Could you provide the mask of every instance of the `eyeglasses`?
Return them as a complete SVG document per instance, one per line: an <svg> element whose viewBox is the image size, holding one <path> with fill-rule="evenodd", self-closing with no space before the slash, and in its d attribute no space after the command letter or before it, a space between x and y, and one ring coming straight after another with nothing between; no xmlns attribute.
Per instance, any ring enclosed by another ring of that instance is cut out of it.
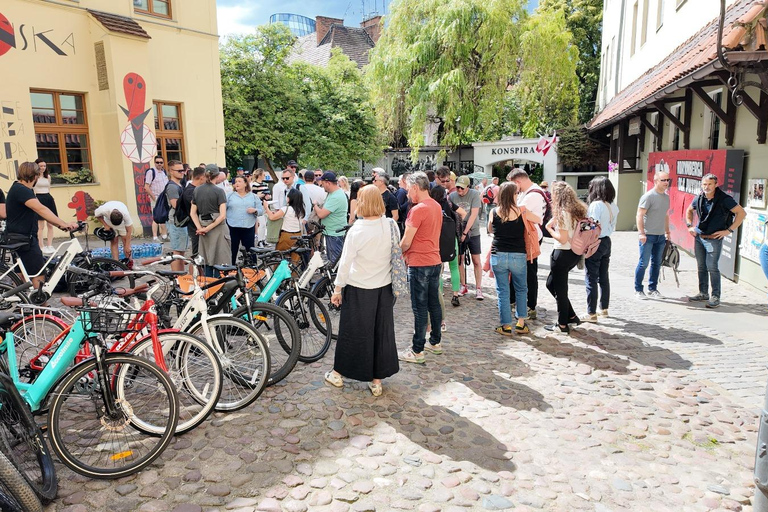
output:
<svg viewBox="0 0 768 512"><path fill-rule="evenodd" d="M663 182L671 182L671 179L661 179L658 181Z"/></svg>
<svg viewBox="0 0 768 512"><path fill-rule="evenodd" d="M456 186L456 189L459 190L464 190L465 188L466 187Z"/></svg>
<svg viewBox="0 0 768 512"><path fill-rule="evenodd" d="M445 184L450 182L450 178L446 179L440 179L440 182Z"/></svg>
<svg viewBox="0 0 768 512"><path fill-rule="evenodd" d="M155 164L162 164L165 162L161 161L155 161Z"/></svg>
<svg viewBox="0 0 768 512"><path fill-rule="evenodd" d="M282 177L281 179L284 181L288 181L292 178L288 177Z"/></svg>

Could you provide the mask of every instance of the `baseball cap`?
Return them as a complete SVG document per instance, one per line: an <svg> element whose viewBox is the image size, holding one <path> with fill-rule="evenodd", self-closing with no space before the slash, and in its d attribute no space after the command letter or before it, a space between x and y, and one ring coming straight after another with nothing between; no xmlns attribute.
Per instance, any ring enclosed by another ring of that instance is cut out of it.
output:
<svg viewBox="0 0 768 512"><path fill-rule="evenodd" d="M320 180L324 181L328 181L333 183L337 183L337 179L336 174L330 171L327 171L323 173L323 174L320 178Z"/></svg>
<svg viewBox="0 0 768 512"><path fill-rule="evenodd" d="M237 167L236 171L237 169L237 171L244 170L244 168L242 167Z"/></svg>
<svg viewBox="0 0 768 512"><path fill-rule="evenodd" d="M314 180L314 171L312 170L307 170L304 172L304 176L305 180Z"/></svg>
<svg viewBox="0 0 768 512"><path fill-rule="evenodd" d="M294 160L289 160L286 165L286 167L298 167L298 165L296 161Z"/></svg>
<svg viewBox="0 0 768 512"><path fill-rule="evenodd" d="M456 183L456 187L459 188L468 188L470 185L470 181L469 177L465 176L461 176L457 178Z"/></svg>

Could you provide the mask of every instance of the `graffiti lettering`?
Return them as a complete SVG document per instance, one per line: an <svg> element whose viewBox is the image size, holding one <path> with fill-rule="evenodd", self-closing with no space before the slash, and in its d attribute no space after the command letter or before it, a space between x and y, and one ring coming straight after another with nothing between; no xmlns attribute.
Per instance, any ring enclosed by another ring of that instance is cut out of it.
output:
<svg viewBox="0 0 768 512"><path fill-rule="evenodd" d="M704 161L698 161L682 160L677 162L676 170L678 175L683 175L701 178L703 175L704 165Z"/></svg>
<svg viewBox="0 0 768 512"><path fill-rule="evenodd" d="M5 25L0 31L0 55L4 54L11 48L15 48L21 51L26 51L30 49L35 52L38 52L38 40L41 44L40 49L47 49L60 56L66 56L76 53L74 33L70 32L61 40L55 35L55 29L50 29L37 31L34 26L30 26L24 23L20 24L18 30L18 34L21 40L21 47L18 46L15 32L12 24L0 12L0 24L5 20ZM61 48L66 46L69 50L69 54ZM60 41L59 44L53 41Z"/></svg>

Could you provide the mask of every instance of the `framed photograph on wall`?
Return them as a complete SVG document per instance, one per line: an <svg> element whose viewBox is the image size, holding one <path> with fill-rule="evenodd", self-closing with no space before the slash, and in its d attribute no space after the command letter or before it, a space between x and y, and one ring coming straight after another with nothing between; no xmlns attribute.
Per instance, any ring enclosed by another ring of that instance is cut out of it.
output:
<svg viewBox="0 0 768 512"><path fill-rule="evenodd" d="M751 208L757 208L766 209L766 179L748 179L748 197L747 206Z"/></svg>

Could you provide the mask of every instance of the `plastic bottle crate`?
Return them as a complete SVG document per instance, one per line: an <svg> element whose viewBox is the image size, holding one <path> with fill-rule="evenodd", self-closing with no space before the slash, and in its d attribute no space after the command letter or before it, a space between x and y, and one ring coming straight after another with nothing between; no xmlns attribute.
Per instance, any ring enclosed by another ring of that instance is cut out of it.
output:
<svg viewBox="0 0 768 512"><path fill-rule="evenodd" d="M133 259L138 259L154 257L162 255L162 244L158 243L145 243L132 245L132 252ZM98 257L111 258L111 252L110 247L101 247L91 250L92 257ZM124 259L125 257L122 244L119 247L119 259Z"/></svg>

